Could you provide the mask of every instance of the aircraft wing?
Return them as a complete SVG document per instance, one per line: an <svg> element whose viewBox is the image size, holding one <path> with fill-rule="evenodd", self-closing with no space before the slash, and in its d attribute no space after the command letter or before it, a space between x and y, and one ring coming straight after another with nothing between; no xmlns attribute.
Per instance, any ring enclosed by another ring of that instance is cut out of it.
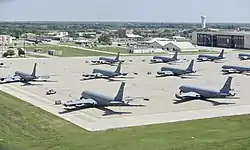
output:
<svg viewBox="0 0 250 150"><path fill-rule="evenodd" d="M232 73L237 72L239 71L236 69L231 68L229 69L222 69L222 72Z"/></svg>
<svg viewBox="0 0 250 150"><path fill-rule="evenodd" d="M250 59L250 57L248 56L242 56L238 57L242 60L245 60Z"/></svg>
<svg viewBox="0 0 250 150"><path fill-rule="evenodd" d="M162 63L164 61L160 59L151 59L150 62L153 63Z"/></svg>
<svg viewBox="0 0 250 150"><path fill-rule="evenodd" d="M211 59L207 57L198 57L198 60L201 61L210 61Z"/></svg>
<svg viewBox="0 0 250 150"><path fill-rule="evenodd" d="M194 99L199 98L202 96L198 93L194 92L188 92L186 93L176 94L176 96L175 94L176 98L184 100L182 99Z"/></svg>
<svg viewBox="0 0 250 150"><path fill-rule="evenodd" d="M75 107L90 106L98 103L94 100L92 99L78 99L76 100L67 101L67 102L63 104L65 107Z"/></svg>
<svg viewBox="0 0 250 150"><path fill-rule="evenodd" d="M17 76L9 76L7 77L0 77L0 81L3 82L11 82L20 81L21 79L21 77Z"/></svg>
<svg viewBox="0 0 250 150"><path fill-rule="evenodd" d="M108 62L104 60L94 60L90 62L93 62L91 63L98 64L104 64Z"/></svg>
<svg viewBox="0 0 250 150"><path fill-rule="evenodd" d="M160 71L156 73L160 76L171 76L175 74L171 71Z"/></svg>
<svg viewBox="0 0 250 150"><path fill-rule="evenodd" d="M84 74L81 76L86 77L89 79L100 78L104 77L103 76L103 74L99 73L93 73L89 74Z"/></svg>
<svg viewBox="0 0 250 150"><path fill-rule="evenodd" d="M49 76L36 76L40 79L49 79L51 77Z"/></svg>

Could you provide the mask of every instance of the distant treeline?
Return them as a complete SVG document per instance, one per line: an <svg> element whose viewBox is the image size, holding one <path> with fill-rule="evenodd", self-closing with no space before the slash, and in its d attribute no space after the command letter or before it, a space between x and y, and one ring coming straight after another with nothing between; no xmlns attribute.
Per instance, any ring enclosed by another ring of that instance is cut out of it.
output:
<svg viewBox="0 0 250 150"><path fill-rule="evenodd" d="M74 35L77 32L83 32L87 30L89 30L97 32L109 30L113 30L122 28L133 29L148 29L163 28L186 29L193 29L198 28L200 27L200 23L154 23L126 22L0 22L0 34L8 34L13 36L18 37L24 33L34 33L38 35L46 33L55 30L66 31L70 33L70 35ZM208 23L207 26L208 28L231 29L239 29L250 30L250 24L236 23Z"/></svg>

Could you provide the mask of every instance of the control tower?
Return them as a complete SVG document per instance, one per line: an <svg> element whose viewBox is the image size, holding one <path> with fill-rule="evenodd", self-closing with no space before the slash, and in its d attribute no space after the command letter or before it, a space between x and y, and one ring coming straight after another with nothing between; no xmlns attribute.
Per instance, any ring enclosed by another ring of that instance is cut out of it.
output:
<svg viewBox="0 0 250 150"><path fill-rule="evenodd" d="M201 26L204 30L206 27L206 16L201 16Z"/></svg>

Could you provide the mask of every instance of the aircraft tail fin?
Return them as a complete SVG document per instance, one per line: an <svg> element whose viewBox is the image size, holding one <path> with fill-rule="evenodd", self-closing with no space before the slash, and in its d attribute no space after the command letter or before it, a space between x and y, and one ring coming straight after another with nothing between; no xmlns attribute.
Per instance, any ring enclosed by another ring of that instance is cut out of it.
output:
<svg viewBox="0 0 250 150"><path fill-rule="evenodd" d="M229 93L231 91L231 87L232 77L228 77L228 78L225 83L223 87L220 91L222 93Z"/></svg>
<svg viewBox="0 0 250 150"><path fill-rule="evenodd" d="M223 58L224 52L224 48L220 53L218 57L221 58Z"/></svg>
<svg viewBox="0 0 250 150"><path fill-rule="evenodd" d="M118 52L116 57L115 60L119 60L120 52Z"/></svg>
<svg viewBox="0 0 250 150"><path fill-rule="evenodd" d="M177 50L172 58L173 60L177 60L178 52Z"/></svg>
<svg viewBox="0 0 250 150"><path fill-rule="evenodd" d="M190 64L189 65L186 70L192 72L193 72L194 60L191 60Z"/></svg>
<svg viewBox="0 0 250 150"><path fill-rule="evenodd" d="M124 92L125 82L122 82L118 91L117 95L115 97L115 101L122 101L123 100L123 96Z"/></svg>
<svg viewBox="0 0 250 150"><path fill-rule="evenodd" d="M122 62L120 61L118 65L116 71L115 69L115 73L120 73L121 71L121 66Z"/></svg>
<svg viewBox="0 0 250 150"><path fill-rule="evenodd" d="M37 63L35 63L33 69L31 76L36 76L36 71Z"/></svg>

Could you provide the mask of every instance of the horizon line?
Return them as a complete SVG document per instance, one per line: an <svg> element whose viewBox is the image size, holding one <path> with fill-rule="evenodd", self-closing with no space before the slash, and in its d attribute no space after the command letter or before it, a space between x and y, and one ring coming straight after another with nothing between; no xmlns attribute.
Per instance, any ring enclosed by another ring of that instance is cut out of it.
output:
<svg viewBox="0 0 250 150"><path fill-rule="evenodd" d="M79 22L82 23L86 22L89 23L162 23L179 24L181 23L186 24L199 24L202 22L194 21L178 21L180 22L174 21L133 21L129 21L109 20L102 20L98 21L94 20L78 20L73 21L63 20L44 20L40 21L30 20L16 20L18 21L10 20L0 20L0 23L36 23L51 22L55 22L76 23L76 22L79 23ZM210 22L208 21L205 23L210 24L221 24L219 23L228 24L250 24L250 20L249 22L245 21L226 22L226 21L219 22L213 21L215 22Z"/></svg>

